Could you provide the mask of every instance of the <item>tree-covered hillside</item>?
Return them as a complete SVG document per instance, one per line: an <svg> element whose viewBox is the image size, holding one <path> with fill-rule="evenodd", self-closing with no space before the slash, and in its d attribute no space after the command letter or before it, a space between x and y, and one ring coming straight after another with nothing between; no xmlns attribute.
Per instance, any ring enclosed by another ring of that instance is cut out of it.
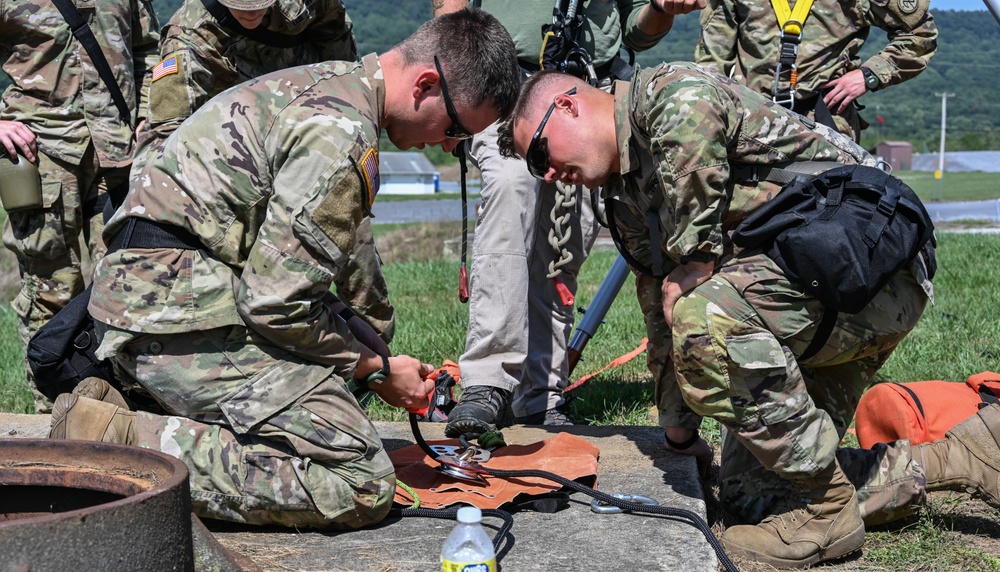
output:
<svg viewBox="0 0 1000 572"><path fill-rule="evenodd" d="M955 97L949 97L946 143L948 150L1000 149L1000 103L996 98L1000 90L1000 27L987 10L977 12L941 10L934 13L939 32L938 51L927 70L915 79L863 97L860 102L867 107L861 114L871 123L862 143L871 148L881 140L906 140L913 143L916 151L936 151L940 141L941 92L954 93ZM355 23L355 32L362 52L384 51L409 34L431 14L428 0L399 0L388 10L382 2L346 0L348 11ZM636 61L643 66L654 65L659 62L691 59L700 30L697 14L676 18L673 31L653 49L636 55ZM861 55L865 59L888 44L884 32L874 28Z"/></svg>
<svg viewBox="0 0 1000 572"><path fill-rule="evenodd" d="M1000 149L1000 103L995 98L1000 89L1000 27L989 12L938 10L933 13L939 29L939 49L928 70L913 80L861 98L866 108L862 115L873 125L865 132L863 143L870 148L882 140L906 140L913 143L916 151L937 151L940 139L941 93L949 93L946 143L948 150ZM397 0L390 2L375 0L345 0L361 53L384 52L408 35L430 17L430 0ZM657 47L636 56L638 63L645 66L667 61L691 59L699 31L697 13L677 18L673 30ZM182 0L154 0L153 4L161 23L165 23ZM867 57L887 44L885 33L874 28L862 55ZM6 85L0 77L0 89Z"/></svg>

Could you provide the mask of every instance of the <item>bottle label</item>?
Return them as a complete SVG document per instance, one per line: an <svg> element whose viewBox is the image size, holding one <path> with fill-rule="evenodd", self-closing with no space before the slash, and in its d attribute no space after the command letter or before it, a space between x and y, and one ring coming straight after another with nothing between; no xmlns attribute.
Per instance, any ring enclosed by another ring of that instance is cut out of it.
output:
<svg viewBox="0 0 1000 572"><path fill-rule="evenodd" d="M453 562L442 558L442 572L497 572L495 557L483 562L474 562L470 563L460 562Z"/></svg>

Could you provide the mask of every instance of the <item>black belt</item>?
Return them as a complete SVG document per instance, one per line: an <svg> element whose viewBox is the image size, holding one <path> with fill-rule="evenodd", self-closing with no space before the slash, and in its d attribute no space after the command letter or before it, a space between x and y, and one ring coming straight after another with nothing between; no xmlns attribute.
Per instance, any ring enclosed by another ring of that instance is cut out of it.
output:
<svg viewBox="0 0 1000 572"><path fill-rule="evenodd" d="M124 227L117 233L108 246L108 253L125 248L173 248L187 250L195 250L204 248L204 244L198 237L182 227L138 217L129 217Z"/></svg>

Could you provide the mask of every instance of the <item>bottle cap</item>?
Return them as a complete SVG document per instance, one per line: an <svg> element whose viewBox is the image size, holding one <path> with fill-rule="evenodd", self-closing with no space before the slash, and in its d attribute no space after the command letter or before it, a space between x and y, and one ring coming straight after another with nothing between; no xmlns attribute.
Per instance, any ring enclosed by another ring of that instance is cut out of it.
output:
<svg viewBox="0 0 1000 572"><path fill-rule="evenodd" d="M482 513L479 508L472 506L467 506L459 509L457 513L457 519L459 522L468 524L481 522L482 517Z"/></svg>

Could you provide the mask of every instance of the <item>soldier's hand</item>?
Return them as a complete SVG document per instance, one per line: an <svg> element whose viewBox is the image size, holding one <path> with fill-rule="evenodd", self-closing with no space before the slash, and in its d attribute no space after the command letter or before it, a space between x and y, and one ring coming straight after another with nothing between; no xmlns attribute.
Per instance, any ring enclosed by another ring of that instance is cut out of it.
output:
<svg viewBox="0 0 1000 572"><path fill-rule="evenodd" d="M823 97L824 101L831 112L838 114L843 112L846 107L867 91L863 73L860 69L851 71L842 76L831 81L821 87L821 89L830 89Z"/></svg>
<svg viewBox="0 0 1000 572"><path fill-rule="evenodd" d="M429 364L425 364L410 356L400 355L389 358L391 372L389 378L381 384L372 386L372 390L387 403L394 406L409 409L419 409L426 408L429 402L429 396L435 388L434 380L424 378L434 371L434 367Z"/></svg>
<svg viewBox="0 0 1000 572"><path fill-rule="evenodd" d="M35 134L26 126L22 123L15 121L0 121L0 143L6 150L9 155L13 157L18 154L22 155L33 163L37 163L37 146Z"/></svg>
<svg viewBox="0 0 1000 572"><path fill-rule="evenodd" d="M707 0L649 0L655 3L662 8L664 13L672 15L680 15L703 9L706 5Z"/></svg>
<svg viewBox="0 0 1000 572"><path fill-rule="evenodd" d="M666 322L669 327L673 328L673 310L676 303L682 296L710 278L714 270L714 262L702 262L691 261L678 266L663 280L661 288L663 313Z"/></svg>

